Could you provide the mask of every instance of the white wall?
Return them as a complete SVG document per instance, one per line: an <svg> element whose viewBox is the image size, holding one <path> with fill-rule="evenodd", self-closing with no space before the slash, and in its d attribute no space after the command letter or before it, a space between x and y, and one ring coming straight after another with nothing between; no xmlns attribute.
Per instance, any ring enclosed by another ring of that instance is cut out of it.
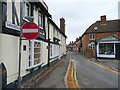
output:
<svg viewBox="0 0 120 90"><path fill-rule="evenodd" d="M60 43L59 42L60 46L59 47L60 49L59 54L61 58L65 53L66 55L66 39L59 31L59 29L58 31L55 27L54 29L55 26L51 23L49 25L50 34L50 38L53 43L53 37L55 37L61 40L59 41Z"/></svg>
<svg viewBox="0 0 120 90"><path fill-rule="evenodd" d="M0 62L3 62L4 63L7 70L7 82L8 84L16 80L18 75L18 69L19 53L19 37L13 36L12 35L0 34L0 60L1 60ZM29 51L28 53L29 44L28 40L22 40L21 61L21 76L24 76L28 74L29 72L30 71L26 71L28 63L28 57ZM44 64L45 66L48 62L48 53L47 46L48 44L46 42L40 41L42 44L42 48L41 46L42 55L41 53L42 60L41 60ZM25 51L23 51L23 45L26 45L27 50Z"/></svg>
<svg viewBox="0 0 120 90"><path fill-rule="evenodd" d="M34 23L36 23L38 26L38 10L37 8L36 10L34 6Z"/></svg>
<svg viewBox="0 0 120 90"><path fill-rule="evenodd" d="M12 23L12 2L7 2L7 21Z"/></svg>
<svg viewBox="0 0 120 90"><path fill-rule="evenodd" d="M8 84L9 83L17 79L17 74L18 66L17 68L18 64L18 50L19 46L18 48L19 41L18 37L13 36L9 35L1 34L0 37L2 40L1 41L1 45L0 49L1 53L0 52L1 57L0 55L0 61L1 59L3 63L4 63L7 70L7 78L8 76L7 80Z"/></svg>
<svg viewBox="0 0 120 90"><path fill-rule="evenodd" d="M0 63L4 63L7 70L7 84L8 84L16 80L17 80L18 74L18 68L19 52L19 37L11 35L4 34L0 34ZM28 68L28 59L29 49L28 51L29 47L29 41L27 40L22 40L22 49L21 54L22 52L21 59L21 76L24 76L28 74L30 72L25 70ZM55 29L54 28L54 27L51 23L50 25L50 30L49 28L50 32L50 37L51 41L53 41L53 37L55 37L61 40L60 47L60 49L57 53L54 49L53 51L54 55L53 55L54 57L59 55L61 52L61 54L60 58L65 52L65 39L63 35L59 32ZM48 43L43 41L39 41L42 43L42 61L44 64L45 66L48 62L48 48L47 50ZM12 23L12 4L11 2L7 2L7 21ZM35 9L35 6L34 8L34 21L38 26L38 10ZM20 4L21 3L17 2L15 4L17 12L17 14L20 21ZM46 31L48 31L47 18L46 16L45 18L45 23L46 23L45 27ZM23 45L26 45L26 51L23 51ZM55 45L54 43L53 48L54 46L53 50L55 47L59 48L59 45ZM46 32L47 34L48 37L48 32ZM57 31L58 32L58 36L57 33Z"/></svg>

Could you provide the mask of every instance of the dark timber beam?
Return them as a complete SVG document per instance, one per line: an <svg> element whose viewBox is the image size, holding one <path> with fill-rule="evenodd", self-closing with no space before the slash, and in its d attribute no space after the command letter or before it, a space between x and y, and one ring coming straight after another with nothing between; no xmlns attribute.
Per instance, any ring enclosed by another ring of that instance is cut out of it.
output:
<svg viewBox="0 0 120 90"><path fill-rule="evenodd" d="M2 2L0 0L0 33L2 33Z"/></svg>

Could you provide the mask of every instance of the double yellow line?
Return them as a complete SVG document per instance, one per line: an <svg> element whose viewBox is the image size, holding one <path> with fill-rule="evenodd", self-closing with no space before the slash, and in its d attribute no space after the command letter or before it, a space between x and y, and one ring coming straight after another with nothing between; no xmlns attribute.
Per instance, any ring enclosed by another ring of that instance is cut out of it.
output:
<svg viewBox="0 0 120 90"><path fill-rule="evenodd" d="M80 90L80 87L77 80L76 73L76 66L75 61L71 60L70 61L67 74L67 81L66 79L67 83L67 88L71 88L69 89L73 88L76 88Z"/></svg>

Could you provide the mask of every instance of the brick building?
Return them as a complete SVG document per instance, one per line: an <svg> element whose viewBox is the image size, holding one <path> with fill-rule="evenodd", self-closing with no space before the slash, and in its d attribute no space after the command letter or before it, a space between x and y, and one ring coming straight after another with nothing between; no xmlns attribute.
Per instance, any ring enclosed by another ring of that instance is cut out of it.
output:
<svg viewBox="0 0 120 90"><path fill-rule="evenodd" d="M73 42L74 41L70 42L67 46L67 51L73 51Z"/></svg>
<svg viewBox="0 0 120 90"><path fill-rule="evenodd" d="M81 39L81 37L78 38L77 37L75 42L73 42L73 41L69 43L68 47L67 45L67 50L69 51L80 52L80 48L82 44Z"/></svg>
<svg viewBox="0 0 120 90"><path fill-rule="evenodd" d="M98 56L96 57L105 58L115 58L119 59L120 58L118 54L120 54L118 50L120 47L120 20L106 20L106 16L104 15L105 16L101 16L101 20L99 21L97 21L93 24L86 30L82 36L82 45L81 49L84 54L89 57L95 57L96 54Z"/></svg>

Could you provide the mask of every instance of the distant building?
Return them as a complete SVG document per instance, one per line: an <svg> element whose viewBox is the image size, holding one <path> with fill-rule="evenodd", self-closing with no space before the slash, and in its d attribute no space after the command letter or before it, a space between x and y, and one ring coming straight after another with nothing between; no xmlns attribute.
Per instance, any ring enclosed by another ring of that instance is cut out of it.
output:
<svg viewBox="0 0 120 90"><path fill-rule="evenodd" d="M70 42L67 46L67 51L73 51L73 42L74 41Z"/></svg>
<svg viewBox="0 0 120 90"><path fill-rule="evenodd" d="M81 38L80 36L78 39L77 37L75 42L70 42L67 47L67 50L70 51L78 52L78 53L82 51L80 50L82 45Z"/></svg>
<svg viewBox="0 0 120 90"><path fill-rule="evenodd" d="M106 16L104 15L105 16L101 16L101 20L99 21L97 21L93 24L86 30L82 36L82 52L89 57L95 57L96 53L95 52L96 50L97 49L97 57L102 58L113 58L120 59L119 54L120 56L120 50L119 52L120 48L120 22L119 18L118 20L106 20ZM97 48L95 49L95 46L97 46Z"/></svg>

